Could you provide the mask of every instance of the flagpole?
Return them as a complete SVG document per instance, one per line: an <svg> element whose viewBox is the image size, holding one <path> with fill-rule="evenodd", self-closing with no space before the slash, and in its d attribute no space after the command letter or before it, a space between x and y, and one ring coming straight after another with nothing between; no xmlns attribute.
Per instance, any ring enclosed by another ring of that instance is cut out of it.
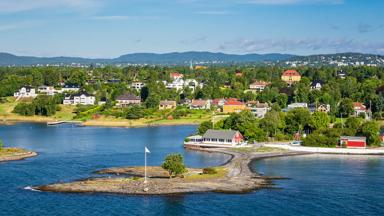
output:
<svg viewBox="0 0 384 216"><path fill-rule="evenodd" d="M146 169L147 163L147 157L146 156L147 152L145 147L145 176L144 183L147 183L147 167Z"/></svg>

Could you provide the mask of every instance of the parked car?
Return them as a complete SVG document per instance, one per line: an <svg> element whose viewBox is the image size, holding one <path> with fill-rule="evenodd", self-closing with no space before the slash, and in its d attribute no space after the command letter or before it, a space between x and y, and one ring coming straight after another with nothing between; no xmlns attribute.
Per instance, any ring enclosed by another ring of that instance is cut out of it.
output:
<svg viewBox="0 0 384 216"><path fill-rule="evenodd" d="M302 141L293 141L289 143L291 144L289 145L301 146L302 145Z"/></svg>

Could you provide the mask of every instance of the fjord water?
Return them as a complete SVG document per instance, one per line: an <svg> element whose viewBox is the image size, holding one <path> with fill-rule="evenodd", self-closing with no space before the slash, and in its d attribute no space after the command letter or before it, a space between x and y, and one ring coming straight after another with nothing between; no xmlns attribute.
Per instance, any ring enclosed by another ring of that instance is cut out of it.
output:
<svg viewBox="0 0 384 216"><path fill-rule="evenodd" d="M187 166L200 167L219 165L227 160L229 156L183 150L182 143L184 137L194 132L197 128L193 126L178 126L135 128L108 128L76 127L71 125L49 126L42 124L17 124L9 126L0 126L0 137L9 146L22 147L38 152L40 156L21 161L0 163L0 215L337 215L382 215L384 211L384 190L382 185L384 181L384 158L379 156L368 157L364 156L301 156L267 159L256 161L251 164L252 168L267 175L284 176L292 179L275 182L280 189L261 190L246 194L222 194L210 193L169 196L130 196L110 194L79 194L38 192L22 189L27 186L69 181L94 176L93 171L109 167L143 165L143 152L145 144L151 151L148 160L149 165L159 165L166 154L174 152L183 153Z"/></svg>

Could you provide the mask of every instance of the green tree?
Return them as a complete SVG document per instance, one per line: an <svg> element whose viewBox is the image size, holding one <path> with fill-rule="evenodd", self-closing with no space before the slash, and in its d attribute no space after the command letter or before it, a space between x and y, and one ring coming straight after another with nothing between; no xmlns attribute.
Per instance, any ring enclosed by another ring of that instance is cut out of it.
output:
<svg viewBox="0 0 384 216"><path fill-rule="evenodd" d="M285 118L286 130L288 133L292 134L296 132L302 132L305 126L306 126L309 124L311 117L311 115L308 109L302 108L296 108L289 111L288 112Z"/></svg>
<svg viewBox="0 0 384 216"><path fill-rule="evenodd" d="M162 165L162 168L168 171L171 179L174 176L176 176L185 172L186 170L183 159L183 156L180 154L171 154L167 155Z"/></svg>
<svg viewBox="0 0 384 216"><path fill-rule="evenodd" d="M272 111L274 110L267 112L264 118L260 120L260 127L265 130L270 137L271 137L277 134L278 131L284 128L284 123L285 125L283 114L277 111Z"/></svg>
<svg viewBox="0 0 384 216"><path fill-rule="evenodd" d="M347 117L351 115L354 111L353 102L350 98L345 98L341 100L339 107L339 114L343 116L343 117Z"/></svg>
<svg viewBox="0 0 384 216"><path fill-rule="evenodd" d="M198 128L198 134L203 135L208 129L212 129L213 127L213 125L211 121L205 121L201 123Z"/></svg>
<svg viewBox="0 0 384 216"><path fill-rule="evenodd" d="M324 129L327 128L330 122L330 118L327 113L321 112L316 112L312 114L311 117L310 124L309 122L310 127L316 130L320 129Z"/></svg>
<svg viewBox="0 0 384 216"><path fill-rule="evenodd" d="M3 141L1 139L0 141L0 150L3 149L4 145Z"/></svg>
<svg viewBox="0 0 384 216"><path fill-rule="evenodd" d="M361 134L367 137L367 143L372 146L378 146L380 143L379 137L380 127L377 121L366 121L361 127Z"/></svg>

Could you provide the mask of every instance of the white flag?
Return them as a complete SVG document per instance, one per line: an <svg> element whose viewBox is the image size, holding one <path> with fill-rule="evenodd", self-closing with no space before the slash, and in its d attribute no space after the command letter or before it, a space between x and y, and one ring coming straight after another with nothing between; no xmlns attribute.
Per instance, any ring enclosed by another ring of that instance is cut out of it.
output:
<svg viewBox="0 0 384 216"><path fill-rule="evenodd" d="M149 149L146 147L145 148L145 153L150 153Z"/></svg>

